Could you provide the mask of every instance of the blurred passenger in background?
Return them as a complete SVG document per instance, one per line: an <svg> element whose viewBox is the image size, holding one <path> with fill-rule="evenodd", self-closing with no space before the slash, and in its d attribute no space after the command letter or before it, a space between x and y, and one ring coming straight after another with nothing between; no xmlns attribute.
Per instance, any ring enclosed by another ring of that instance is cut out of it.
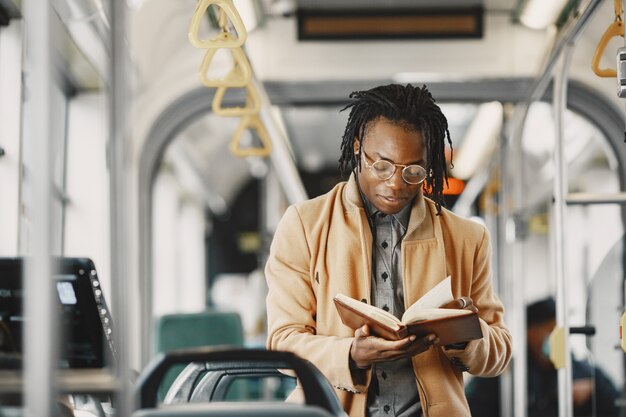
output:
<svg viewBox="0 0 626 417"><path fill-rule="evenodd" d="M558 417L558 389L557 372L549 358L549 336L556 325L556 308L554 299L547 298L528 305L527 310L527 401L529 417ZM597 367L593 367L586 361L572 359L572 373L573 377L572 390L575 416L595 416L599 417L618 416L619 411L614 401L618 398L618 392L606 374ZM500 382L498 378L475 378L467 385L466 392L472 415L480 417L500 417Z"/></svg>

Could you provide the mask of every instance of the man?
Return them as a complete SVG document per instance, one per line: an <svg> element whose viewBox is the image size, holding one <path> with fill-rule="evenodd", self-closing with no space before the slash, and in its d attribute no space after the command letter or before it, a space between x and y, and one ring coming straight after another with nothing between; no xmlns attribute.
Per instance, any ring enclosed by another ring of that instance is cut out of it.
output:
<svg viewBox="0 0 626 417"><path fill-rule="evenodd" d="M556 324L556 306L553 298L547 298L530 304L527 308L527 402L528 417L552 417L558 415L557 372L549 358L548 338ZM619 395L612 382L599 368L593 367L584 361L572 359L572 392L574 416L593 416L606 417L619 415L619 410L615 403ZM484 417L500 417L499 379L489 379L475 378L466 387L471 410L474 415Z"/></svg>
<svg viewBox="0 0 626 417"><path fill-rule="evenodd" d="M496 376L506 367L511 355L511 337L503 322L503 307L491 288L491 249L488 234L483 226L461 218L442 208L444 183L446 179L445 141L450 142L446 119L426 87L388 85L351 94L350 112L341 147L340 167L353 171L350 178L322 196L288 208L276 231L265 270L269 288L267 303L269 333L267 344L269 349L292 351L314 363L332 383L345 410L352 416L470 416L463 390L462 371L485 376ZM341 293L383 308L399 318L406 308L448 275L452 275L452 290L457 299L453 306L478 310L484 338L457 346L440 346L434 334L418 339L413 336L397 341L389 341L370 335L367 326L354 331L342 324L333 302L334 295ZM429 190L433 200L423 197L423 188ZM297 387L291 397L302 396Z"/></svg>

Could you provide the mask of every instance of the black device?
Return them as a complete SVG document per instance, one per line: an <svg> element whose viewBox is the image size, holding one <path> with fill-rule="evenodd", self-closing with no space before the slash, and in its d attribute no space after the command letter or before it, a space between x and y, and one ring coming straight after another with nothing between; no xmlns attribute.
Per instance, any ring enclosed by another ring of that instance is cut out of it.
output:
<svg viewBox="0 0 626 417"><path fill-rule="evenodd" d="M59 367L75 369L92 368L101 368L109 365L115 350L112 337L111 318L94 264L89 258L54 258L53 269L54 289L58 305L61 347ZM0 258L0 368L19 368L23 349L23 330L26 319L23 314L23 301L24 293L23 282L24 258Z"/></svg>

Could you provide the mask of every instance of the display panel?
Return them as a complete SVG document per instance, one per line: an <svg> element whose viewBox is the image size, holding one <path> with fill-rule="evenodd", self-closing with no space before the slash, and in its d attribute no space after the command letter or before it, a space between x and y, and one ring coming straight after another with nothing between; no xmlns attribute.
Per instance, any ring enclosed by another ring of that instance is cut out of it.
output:
<svg viewBox="0 0 626 417"><path fill-rule="evenodd" d="M54 269L53 278L55 282L54 288L59 314L61 348L59 368L102 368L110 362L113 350L110 316L93 262L85 258L59 258ZM0 258L0 368L20 368L23 349L23 328L28 319L23 316L23 258Z"/></svg>

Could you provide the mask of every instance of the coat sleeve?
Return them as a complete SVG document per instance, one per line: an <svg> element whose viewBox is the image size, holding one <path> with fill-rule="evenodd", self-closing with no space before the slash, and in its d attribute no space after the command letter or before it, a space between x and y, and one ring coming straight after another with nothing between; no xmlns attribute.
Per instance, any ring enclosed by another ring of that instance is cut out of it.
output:
<svg viewBox="0 0 626 417"><path fill-rule="evenodd" d="M327 377L332 385L339 389L352 392L363 392L366 387L353 381L349 366L349 354L353 338L317 335L316 326L317 300L313 289L310 271L311 259L311 250L301 218L296 208L292 205L286 212L280 222L274 236L265 270L268 287L268 293L266 301L268 320L268 330L267 349L290 351L311 362Z"/></svg>
<svg viewBox="0 0 626 417"><path fill-rule="evenodd" d="M484 338L469 342L464 350L450 349L444 351L454 364L463 370L477 376L495 376L504 371L510 360L512 352L512 345L511 334L503 322L504 308L494 291L491 282L491 245L487 230L483 227L483 235L474 255L472 269L471 297L479 312L480 322Z"/></svg>

